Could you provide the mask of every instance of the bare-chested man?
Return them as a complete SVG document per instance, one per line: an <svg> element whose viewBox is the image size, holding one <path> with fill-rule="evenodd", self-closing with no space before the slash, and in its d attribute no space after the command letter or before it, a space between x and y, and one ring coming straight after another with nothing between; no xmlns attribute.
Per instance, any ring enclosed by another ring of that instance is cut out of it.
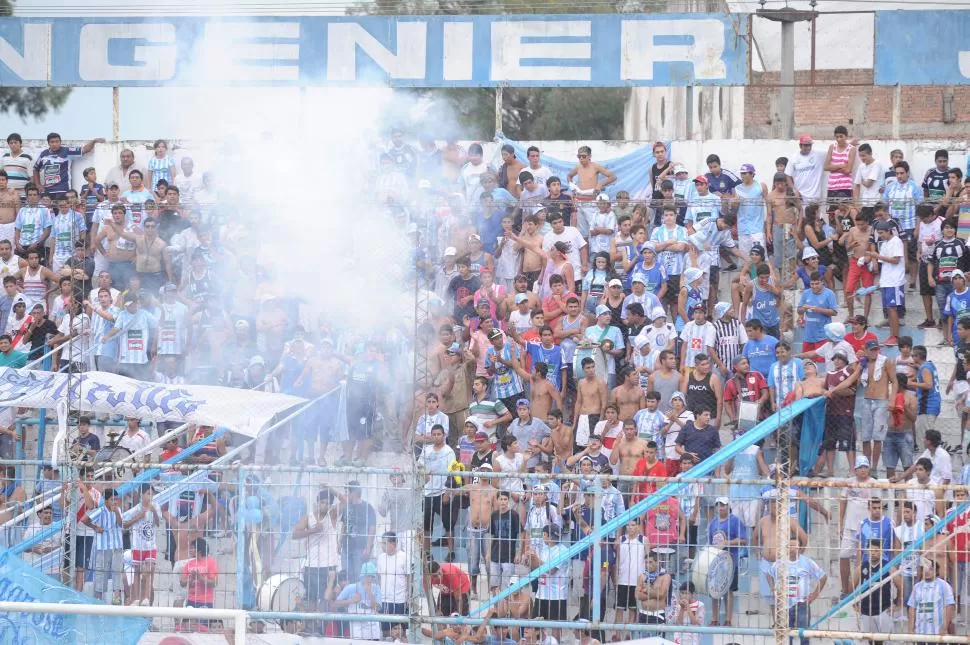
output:
<svg viewBox="0 0 970 645"><path fill-rule="evenodd" d="M462 349L456 341L445 352L441 360L441 369L436 376L432 386L439 398L441 411L448 417L449 425L447 435L449 442L456 443L468 414L470 396L468 383L469 379L467 368L473 364L471 352Z"/></svg>
<svg viewBox="0 0 970 645"><path fill-rule="evenodd" d="M487 574L488 554L485 550L492 512L496 509L495 500L500 480L496 478L476 477L470 477L464 487L468 494L469 505L468 510L468 520L469 542L468 546L469 568L473 598L477 595L477 583L482 558L486 563L486 576ZM486 462L474 468L474 471L492 472L492 466Z"/></svg>
<svg viewBox="0 0 970 645"><path fill-rule="evenodd" d="M660 568L657 554L649 553L646 559L646 573L640 574L635 594L639 609L640 621L649 624L666 624L665 612L667 607L670 587L672 580L671 575Z"/></svg>
<svg viewBox="0 0 970 645"><path fill-rule="evenodd" d="M619 464L619 475L633 475L638 462L646 456L646 442L638 437L636 424L630 417L623 421L623 429L620 439L616 441L610 454L610 463L614 465ZM627 480L621 480L618 484L618 488L623 496L624 501L629 505L631 494L634 488L634 482ZM656 450L654 450L654 460L656 456Z"/></svg>
<svg viewBox="0 0 970 645"><path fill-rule="evenodd" d="M864 390L864 397L861 403L861 421L858 432L865 456L870 460L870 467L872 472L876 471L881 453L882 443L886 438L888 430L889 410L889 401L894 400L897 388L896 369L895 361L881 354L878 341L871 340L866 342L864 349L865 356L860 374L860 383Z"/></svg>
<svg viewBox="0 0 970 645"><path fill-rule="evenodd" d="M562 394L552 381L547 378L549 368L547 364L541 361L534 364L531 376L531 395L530 399L534 417L541 419L546 418L554 402L558 410L563 408L563 398Z"/></svg>
<svg viewBox="0 0 970 645"><path fill-rule="evenodd" d="M307 360L302 372L293 385L298 388L309 378L309 394L311 399L334 390L345 373L345 363L334 351L332 339L325 338L320 341L318 353ZM319 430L320 446L317 464L324 466L328 440L337 420L338 396L329 396L319 401L314 407L316 426ZM306 437L312 456L313 452L314 437Z"/></svg>
<svg viewBox="0 0 970 645"><path fill-rule="evenodd" d="M510 231L506 232L506 237L512 240L522 248L522 273L526 276L528 288L538 279L540 274L545 267L546 261L542 254L543 235L539 234L539 218L532 213L523 218L521 234L517 235Z"/></svg>
<svg viewBox="0 0 970 645"><path fill-rule="evenodd" d="M18 210L21 206L19 194L17 190L9 187L9 181L5 172L0 171L0 240L4 239L12 241L14 236L14 224Z"/></svg>
<svg viewBox="0 0 970 645"><path fill-rule="evenodd" d="M854 310L855 291L858 286L868 287L874 284L874 276L868 262L859 267L858 260L866 258L866 252L876 250L872 238L872 231L868 216L862 213L856 213L854 217L855 225L841 235L838 242L846 248L849 260L848 269L848 276L844 283L845 287L845 300L849 318L853 318ZM871 295L865 295L864 300L864 316L869 317L872 299Z"/></svg>
<svg viewBox="0 0 970 645"><path fill-rule="evenodd" d="M574 176L579 178L575 181L579 189L573 189L573 198L578 207L577 220L574 224L585 237L589 235L589 225L598 210L595 200L598 195L606 186L616 182L616 174L591 160L591 147L582 145L577 152L578 163L567 174L567 182L572 184Z"/></svg>
<svg viewBox="0 0 970 645"><path fill-rule="evenodd" d="M171 502L168 507L162 510L162 517L167 521L175 540L175 548L172 560L173 564L173 575L180 575L186 561L190 559L189 546L195 539L203 536L210 519L214 520L219 506L211 490L204 488L203 493L206 497L206 510L193 517L186 517L181 514L175 515L171 513L170 509L176 506L178 502Z"/></svg>
<svg viewBox="0 0 970 645"><path fill-rule="evenodd" d="M135 244L121 237L117 231L126 228L126 207L122 204L117 204L111 207L111 219L115 226L104 226L98 234L96 242L96 246L109 262L111 276L130 274L133 269L132 263L135 257ZM128 269L118 269L118 265L128 265Z"/></svg>
<svg viewBox="0 0 970 645"><path fill-rule="evenodd" d="M608 404L608 391L606 381L596 376L595 362L590 358L583 358L581 365L584 377L577 382L577 396L573 416L575 423L574 451L577 452L588 446L590 436Z"/></svg>
<svg viewBox="0 0 970 645"><path fill-rule="evenodd" d="M537 295L530 288L532 284L526 275L520 274L513 280L514 289L508 292L503 296L502 309L506 312L513 312L517 307L514 299L521 294L526 295L527 311L533 311L540 308L540 302Z"/></svg>
<svg viewBox="0 0 970 645"><path fill-rule="evenodd" d="M561 410L552 410L546 416L546 422L551 432L551 438L553 446L553 453L554 459L552 472L559 472L558 468L564 468L565 460L569 458L572 454L573 448L573 428L563 423L562 414Z"/></svg>
<svg viewBox="0 0 970 645"><path fill-rule="evenodd" d="M617 405L620 419L632 419L638 411L644 407L644 398L642 390L639 386L638 373L630 367L624 367L618 376L620 384L611 391L611 402Z"/></svg>
<svg viewBox="0 0 970 645"><path fill-rule="evenodd" d="M505 187L513 196L518 197L521 191L521 187L518 183L519 173L526 168L525 164L516 157L514 147L509 144L504 144L501 149L501 157L503 162L498 171L505 173L504 184L499 177L499 185Z"/></svg>
<svg viewBox="0 0 970 645"><path fill-rule="evenodd" d="M757 527L754 533L752 545L760 548L759 577L759 590L763 601L773 607L775 599L774 589L769 585L768 576L777 558L778 553L777 542L777 490L771 490L764 496L767 503L767 512L759 519ZM790 530L794 537L796 534L803 551L808 545L808 536L798 523L797 518L792 517L789 522Z"/></svg>

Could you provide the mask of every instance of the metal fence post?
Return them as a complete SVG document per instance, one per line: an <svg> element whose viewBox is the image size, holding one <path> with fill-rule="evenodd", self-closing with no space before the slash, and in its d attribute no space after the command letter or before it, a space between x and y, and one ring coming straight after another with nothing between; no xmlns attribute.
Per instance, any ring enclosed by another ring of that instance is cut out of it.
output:
<svg viewBox="0 0 970 645"><path fill-rule="evenodd" d="M237 607L244 607L245 592L244 588L245 576L245 554L246 550L245 513L245 483L246 471L244 466L240 465L237 484L237 502L235 522L236 542L236 597Z"/></svg>

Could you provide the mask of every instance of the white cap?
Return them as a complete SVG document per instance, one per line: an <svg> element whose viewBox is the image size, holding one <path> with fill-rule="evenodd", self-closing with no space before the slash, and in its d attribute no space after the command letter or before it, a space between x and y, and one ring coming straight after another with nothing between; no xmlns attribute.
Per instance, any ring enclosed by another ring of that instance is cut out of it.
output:
<svg viewBox="0 0 970 645"><path fill-rule="evenodd" d="M596 199L597 201L601 201L610 202L611 200L608 194L604 192L602 192L597 195Z"/></svg>
<svg viewBox="0 0 970 645"><path fill-rule="evenodd" d="M651 320L655 320L662 317L667 318L666 312L662 306L658 306L651 309L650 314Z"/></svg>
<svg viewBox="0 0 970 645"><path fill-rule="evenodd" d="M721 504L728 506L730 505L729 499L727 497L721 496L722 497L717 497L715 501L715 505L723 505Z"/></svg>
<svg viewBox="0 0 970 645"><path fill-rule="evenodd" d="M809 246L803 250L802 256L802 260L806 260L811 258L815 258L819 257L818 253L813 247Z"/></svg>
<svg viewBox="0 0 970 645"><path fill-rule="evenodd" d="M688 172L687 168L682 164L678 163L674 167L673 171L675 175L684 172L684 173Z"/></svg>
<svg viewBox="0 0 970 645"><path fill-rule="evenodd" d="M450 256L457 256L457 251L456 247L450 246L445 249L444 254L445 257Z"/></svg>

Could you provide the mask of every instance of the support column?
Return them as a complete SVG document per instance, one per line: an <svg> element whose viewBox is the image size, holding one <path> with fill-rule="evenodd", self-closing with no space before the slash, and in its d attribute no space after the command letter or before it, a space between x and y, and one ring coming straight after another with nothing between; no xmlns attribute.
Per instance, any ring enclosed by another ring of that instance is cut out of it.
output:
<svg viewBox="0 0 970 645"><path fill-rule="evenodd" d="M795 44L794 24L798 22L813 21L817 14L813 11L805 11L786 8L778 10L771 10L761 9L756 12L758 16L773 21L781 23L781 41L779 104L779 127L778 136L783 139L793 139L795 135L794 110L795 78L794 50Z"/></svg>
<svg viewBox="0 0 970 645"><path fill-rule="evenodd" d="M504 88L498 85L495 89L495 102L494 125L495 134L502 133L503 131L503 110Z"/></svg>
<svg viewBox="0 0 970 645"><path fill-rule="evenodd" d="M112 87L112 104L113 108L112 117L112 141L120 141L120 87Z"/></svg>

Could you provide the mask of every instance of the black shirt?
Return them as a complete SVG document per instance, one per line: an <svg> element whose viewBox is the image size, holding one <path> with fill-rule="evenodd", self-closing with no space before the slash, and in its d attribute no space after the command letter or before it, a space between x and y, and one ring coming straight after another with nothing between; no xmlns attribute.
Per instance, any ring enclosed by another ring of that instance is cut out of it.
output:
<svg viewBox="0 0 970 645"><path fill-rule="evenodd" d="M489 533L492 538L490 556L490 561L498 563L512 563L516 555L518 540L520 536L521 528L518 513L511 510L504 513L496 511L491 514Z"/></svg>
<svg viewBox="0 0 970 645"><path fill-rule="evenodd" d="M57 325L45 317L42 323L34 326L29 338L32 348L28 357L32 360L41 357L45 352L46 336L49 334L54 335L58 333Z"/></svg>
<svg viewBox="0 0 970 645"><path fill-rule="evenodd" d="M871 616L876 616L890 609L891 604L892 584L885 583L877 590L864 595L860 601L860 609L862 615ZM866 560L861 564L861 578L860 583L863 583L870 579L875 572L882 566L881 562L876 563ZM884 580L889 572L885 572L878 580Z"/></svg>

